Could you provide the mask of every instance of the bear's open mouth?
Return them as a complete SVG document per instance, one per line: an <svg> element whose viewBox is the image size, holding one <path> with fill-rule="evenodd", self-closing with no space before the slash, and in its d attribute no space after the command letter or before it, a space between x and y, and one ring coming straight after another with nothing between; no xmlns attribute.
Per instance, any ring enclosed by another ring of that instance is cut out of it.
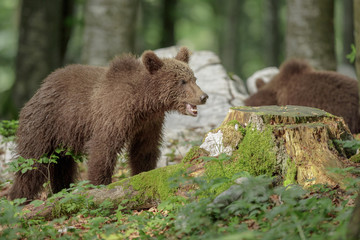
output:
<svg viewBox="0 0 360 240"><path fill-rule="evenodd" d="M195 105L191 105L193 104L186 103L186 110L188 114L189 112L189 115L193 116L197 116L197 106Z"/></svg>

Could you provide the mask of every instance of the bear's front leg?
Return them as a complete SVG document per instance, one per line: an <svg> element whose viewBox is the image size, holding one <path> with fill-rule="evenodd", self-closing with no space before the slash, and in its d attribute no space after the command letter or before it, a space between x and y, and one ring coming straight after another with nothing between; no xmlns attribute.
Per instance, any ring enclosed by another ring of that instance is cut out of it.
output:
<svg viewBox="0 0 360 240"><path fill-rule="evenodd" d="M100 139L94 139L90 140L89 145L88 173L88 178L92 184L97 185L109 185L112 181L112 177L117 160L117 154L118 150L119 142L113 141L109 139L106 140L98 138Z"/></svg>
<svg viewBox="0 0 360 240"><path fill-rule="evenodd" d="M160 155L160 147L162 139L162 133L163 117L160 118L155 120L153 119L148 122L148 123L143 125L139 131L134 135L130 142L129 149L128 147L129 155L129 164L131 168L131 174L134 175L138 174L142 172L148 171L156 168L157 161Z"/></svg>

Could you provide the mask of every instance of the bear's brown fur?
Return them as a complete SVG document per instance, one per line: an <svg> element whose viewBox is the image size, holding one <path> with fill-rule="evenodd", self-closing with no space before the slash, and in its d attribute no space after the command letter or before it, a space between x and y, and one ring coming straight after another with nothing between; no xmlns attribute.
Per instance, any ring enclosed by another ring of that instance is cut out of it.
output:
<svg viewBox="0 0 360 240"><path fill-rule="evenodd" d="M174 59L167 58L161 59L151 51L144 52L141 61L130 55L115 58L108 67L99 67L80 65L71 65L55 71L46 78L41 87L20 113L19 126L17 134L17 150L19 155L25 158L39 158L45 154L50 155L60 146L66 149L70 149L76 154L84 153L88 155L88 179L95 185L110 184L118 153L126 146L128 150L130 167L133 175L154 169L160 153L159 148L162 137L162 130L165 113L171 111L177 111L182 114L196 116L197 112L196 105L204 104L208 97L197 85L193 71L188 67L189 51L182 47ZM21 198L34 199L37 195L46 179L46 165L36 164L38 169L16 174L14 183L10 191L10 199ZM50 165L50 179L53 192L57 192L74 182L77 170L73 157L60 154L57 164Z"/></svg>
<svg viewBox="0 0 360 240"><path fill-rule="evenodd" d="M356 80L335 72L327 71L316 71L306 62L302 60L293 59L287 61L280 66L280 71L269 83L265 84L262 79L257 79L256 85L260 87L257 93L254 94L245 100L245 105L250 106L273 105L296 105L313 107L322 109L332 114L343 117L352 132L355 133L359 132L359 128L358 123L359 119L358 114L359 105L358 84Z"/></svg>

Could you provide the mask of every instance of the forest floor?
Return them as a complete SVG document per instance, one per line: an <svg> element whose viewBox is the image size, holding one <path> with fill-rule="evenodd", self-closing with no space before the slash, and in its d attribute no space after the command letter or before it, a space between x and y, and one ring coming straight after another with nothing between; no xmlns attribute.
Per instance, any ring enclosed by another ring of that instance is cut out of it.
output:
<svg viewBox="0 0 360 240"><path fill-rule="evenodd" d="M191 192L185 197L175 196L148 209L141 209L131 210L107 201L95 207L93 200L75 193L92 187L87 182L81 181L70 189L49 197L43 192L40 198L28 205L22 206L23 201L9 201L4 198L0 198L0 239L7 239L221 239L225 240L234 239L345 239L349 220L352 212L360 181L360 163L348 163L346 169L342 170L345 176L349 171L358 177L349 180L346 189L337 186L315 185L305 189L298 185L280 186L273 186L273 178L262 176L254 177L245 173L241 174L249 179L242 197L234 202L228 201L226 205L215 204L214 186L225 181L232 181L239 176L233 176L227 179L215 179L209 182L202 177L194 178L192 183L198 186L195 191ZM56 211L51 219L30 219L25 216L35 207L46 203L55 204L58 200L64 206ZM113 178L113 183L130 176L127 166L121 162ZM86 179L86 165L80 164L80 180ZM189 179L184 178L174 181L174 187ZM8 191L8 184L0 189L0 196ZM178 160L178 155L173 157Z"/></svg>
<svg viewBox="0 0 360 240"><path fill-rule="evenodd" d="M225 207L212 205L215 196L211 196L211 187L212 183L208 184L198 179L199 189L190 194L188 198L176 197L148 209L127 210L106 201L95 209L90 199L83 199L75 195L76 189L85 189L87 184L81 184L62 194L62 201L67 201L67 214L49 220L43 219L26 219L23 214L47 200L46 193L42 194L41 201L36 201L29 205L22 207L4 199L0 200L0 236L8 239L150 239L279 239L287 235L293 239L315 239L322 238L337 239L346 235L347 223L353 208L358 181L349 182L349 189L342 189L338 186L315 185L307 190L295 185L286 187L281 186L270 187L271 178L247 176L251 179L248 188L255 190L255 194L247 193L242 200L236 201ZM129 176L126 166L122 164L113 180L116 181ZM360 164L354 164L351 170L359 174ZM83 168L82 177L87 175ZM258 189L262 189L259 196Z"/></svg>

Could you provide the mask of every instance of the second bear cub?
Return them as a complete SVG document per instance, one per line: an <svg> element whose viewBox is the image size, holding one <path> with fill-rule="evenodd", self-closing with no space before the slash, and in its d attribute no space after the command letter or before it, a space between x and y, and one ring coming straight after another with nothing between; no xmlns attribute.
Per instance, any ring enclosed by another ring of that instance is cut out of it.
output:
<svg viewBox="0 0 360 240"><path fill-rule="evenodd" d="M306 62L302 60L293 59L285 62L280 68L280 72L268 83L264 83L261 79L257 79L256 85L260 90L245 100L245 105L250 106L273 105L296 105L313 107L321 109L333 114L344 118L344 120L348 125L352 133L359 133L359 103L358 84L356 80L336 72L328 71L316 71Z"/></svg>

